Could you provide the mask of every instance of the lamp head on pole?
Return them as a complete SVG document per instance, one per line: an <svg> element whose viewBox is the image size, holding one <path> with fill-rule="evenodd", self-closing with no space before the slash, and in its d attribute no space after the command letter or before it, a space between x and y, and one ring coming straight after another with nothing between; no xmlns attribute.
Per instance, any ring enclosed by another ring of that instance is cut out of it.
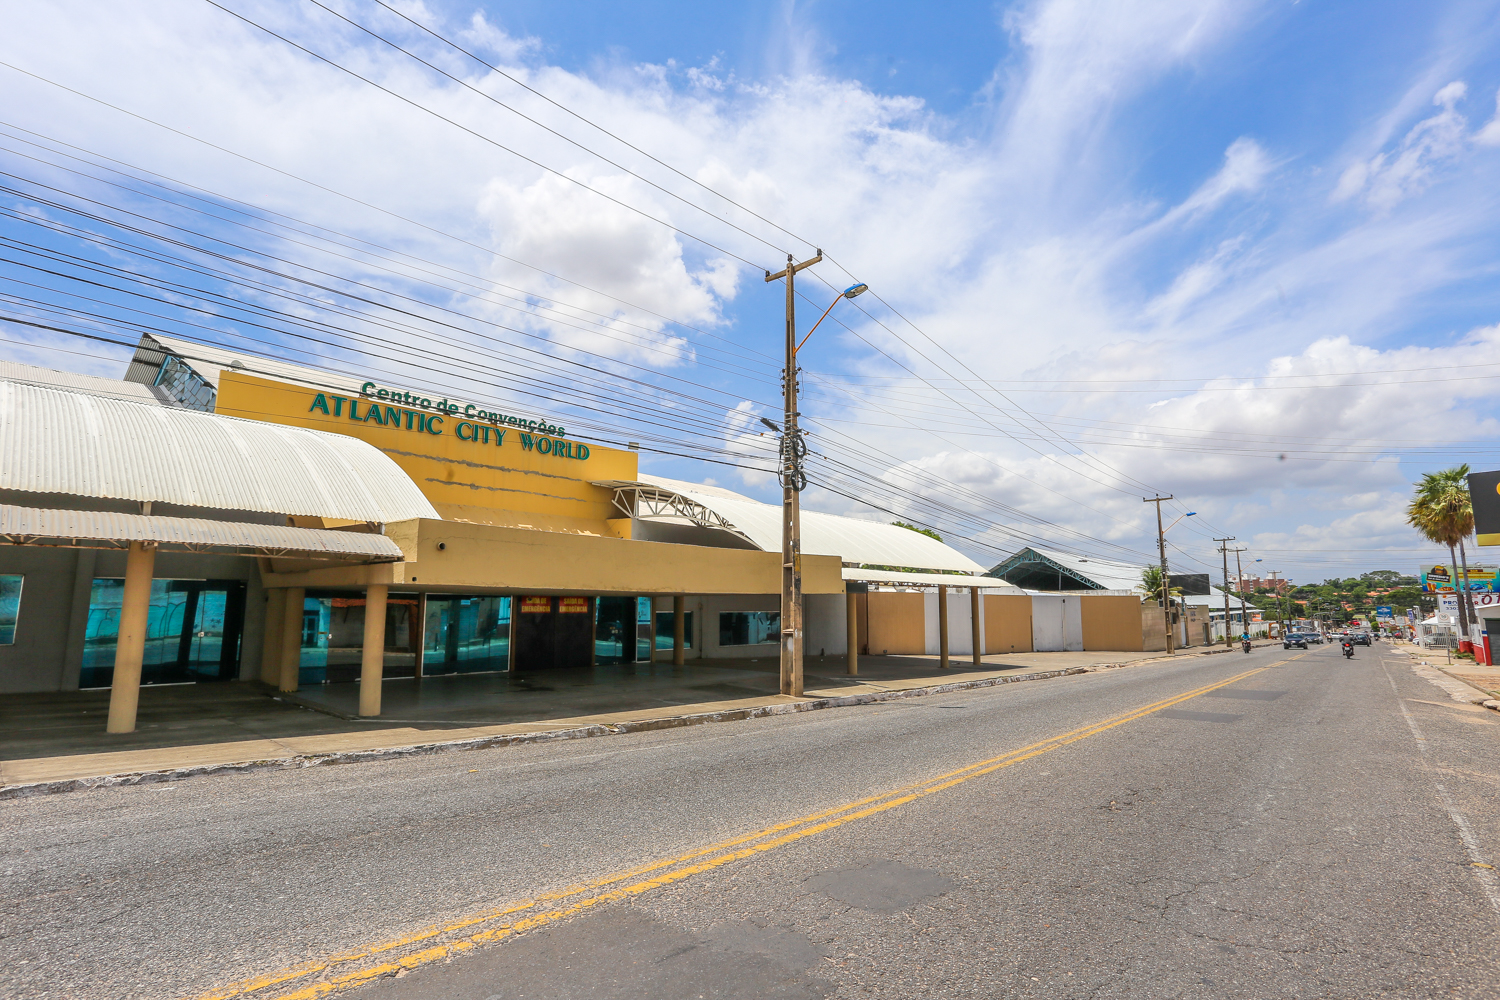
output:
<svg viewBox="0 0 1500 1000"><path fill-rule="evenodd" d="M864 283L858 283L844 290L842 294L844 298L852 299L862 294L868 290L868 285Z"/></svg>

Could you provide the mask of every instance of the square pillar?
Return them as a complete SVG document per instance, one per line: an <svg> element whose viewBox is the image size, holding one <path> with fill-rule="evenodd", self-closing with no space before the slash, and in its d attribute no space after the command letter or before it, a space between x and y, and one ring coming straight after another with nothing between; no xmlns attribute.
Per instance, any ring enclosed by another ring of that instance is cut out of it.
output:
<svg viewBox="0 0 1500 1000"><path fill-rule="evenodd" d="M286 588L278 659L279 669L279 690L288 693L296 692L299 686L300 658L305 588Z"/></svg>
<svg viewBox="0 0 1500 1000"><path fill-rule="evenodd" d="M267 591L266 610L263 626L262 649L260 680L267 684L279 685L280 677L280 660L286 601L286 589L276 588Z"/></svg>
<svg viewBox="0 0 1500 1000"><path fill-rule="evenodd" d="M388 593L388 585L371 585L367 587L363 639L361 685L359 699L359 715L364 716L379 716L381 709L386 609Z"/></svg>
<svg viewBox="0 0 1500 1000"><path fill-rule="evenodd" d="M847 674L851 676L858 674L858 627L857 594L851 591L846 594L847 668Z"/></svg>
<svg viewBox="0 0 1500 1000"><path fill-rule="evenodd" d="M135 731L144 649L148 625L156 544L152 542L131 542L128 552L107 725L107 733L129 733Z"/></svg>
<svg viewBox="0 0 1500 1000"><path fill-rule="evenodd" d="M948 589L946 585L938 585L938 600L940 669L948 669L950 665L949 648L948 597Z"/></svg>
<svg viewBox="0 0 1500 1000"><path fill-rule="evenodd" d="M673 636L673 666L682 666L685 662L685 596L679 595L673 598L674 629Z"/></svg>
<svg viewBox="0 0 1500 1000"><path fill-rule="evenodd" d="M971 626L973 645L972 661L975 666L982 666L983 641L981 621L981 592L979 587L971 587Z"/></svg>

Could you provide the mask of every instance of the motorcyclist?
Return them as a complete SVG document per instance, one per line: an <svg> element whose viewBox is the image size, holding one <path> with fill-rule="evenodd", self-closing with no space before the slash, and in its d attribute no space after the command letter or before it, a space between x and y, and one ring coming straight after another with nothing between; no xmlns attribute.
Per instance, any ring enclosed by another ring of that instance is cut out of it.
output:
<svg viewBox="0 0 1500 1000"><path fill-rule="evenodd" d="M1242 647L1243 651L1247 654L1251 652L1252 648L1251 640L1248 632L1242 632L1241 638Z"/></svg>
<svg viewBox="0 0 1500 1000"><path fill-rule="evenodd" d="M1353 648L1354 644L1352 638L1346 636L1341 642L1341 647L1343 654L1346 658L1353 658Z"/></svg>

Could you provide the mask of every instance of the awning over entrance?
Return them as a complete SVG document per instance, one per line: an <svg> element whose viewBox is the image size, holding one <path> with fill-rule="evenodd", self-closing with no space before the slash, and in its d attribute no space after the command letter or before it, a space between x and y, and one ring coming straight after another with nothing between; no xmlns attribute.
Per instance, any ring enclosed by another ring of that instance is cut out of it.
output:
<svg viewBox="0 0 1500 1000"><path fill-rule="evenodd" d="M393 562L402 559L402 552L395 542L383 535L321 529L121 513L42 509L0 504L0 544L86 548L128 548L131 542L154 542L161 551L224 552L255 556L333 559L363 562Z"/></svg>

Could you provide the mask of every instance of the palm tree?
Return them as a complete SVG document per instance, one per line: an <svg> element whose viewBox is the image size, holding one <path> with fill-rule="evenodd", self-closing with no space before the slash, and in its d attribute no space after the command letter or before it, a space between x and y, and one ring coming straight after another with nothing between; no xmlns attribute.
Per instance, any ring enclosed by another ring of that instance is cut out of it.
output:
<svg viewBox="0 0 1500 1000"><path fill-rule="evenodd" d="M1464 624L1463 635L1467 636L1470 625L1477 623L1467 588L1467 566L1463 540L1473 533L1474 521L1470 495L1467 486L1468 464L1464 464L1439 472L1425 474L1417 485L1407 509L1407 521L1429 540L1449 547L1454 570L1455 589L1459 594L1460 611ZM1461 564L1464 573L1460 576L1458 571Z"/></svg>
<svg viewBox="0 0 1500 1000"><path fill-rule="evenodd" d="M1162 572L1160 566L1148 566L1143 569L1141 586L1146 595L1153 597L1160 602L1162 597ZM1182 596L1182 587L1168 587L1168 596Z"/></svg>

